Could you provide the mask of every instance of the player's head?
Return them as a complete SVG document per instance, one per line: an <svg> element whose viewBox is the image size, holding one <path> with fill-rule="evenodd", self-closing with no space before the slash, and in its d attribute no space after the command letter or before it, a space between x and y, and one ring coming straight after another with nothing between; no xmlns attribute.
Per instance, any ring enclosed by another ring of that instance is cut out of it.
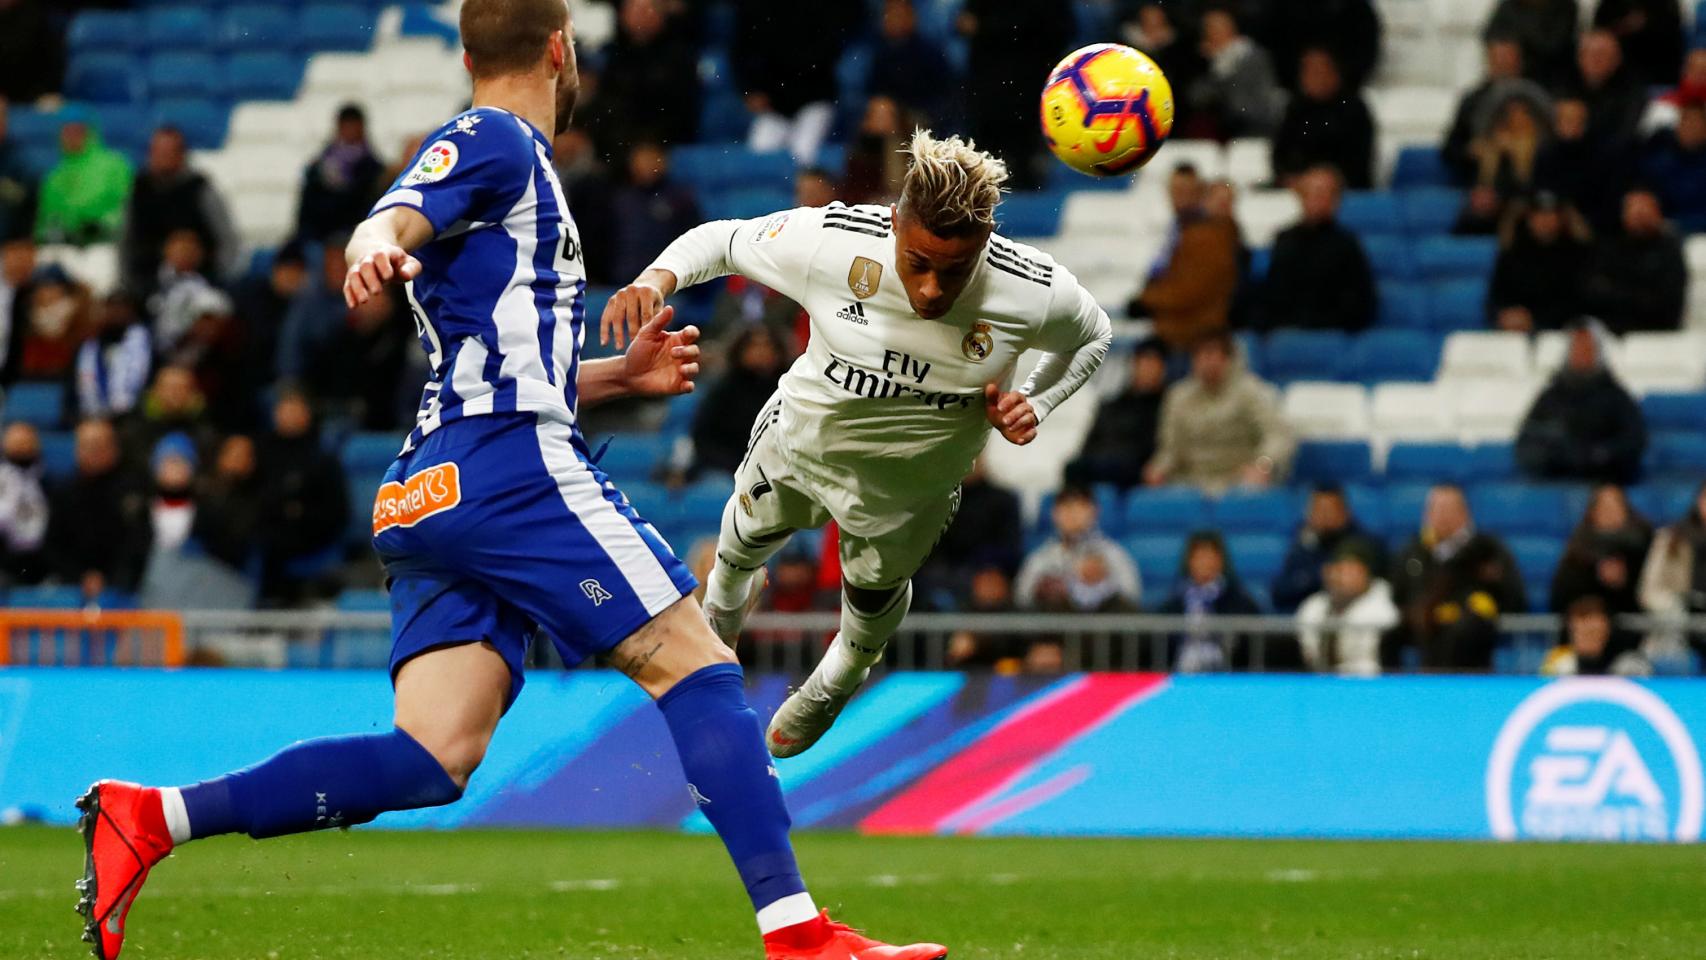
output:
<svg viewBox="0 0 1706 960"><path fill-rule="evenodd" d="M935 319L947 313L973 275L995 223L995 213L1008 172L1004 163L957 136L939 140L923 129L915 131L908 152L908 167L894 215L896 242L896 269L913 310L922 318Z"/></svg>
<svg viewBox="0 0 1706 960"><path fill-rule="evenodd" d="M465 0L460 11L460 27L465 63L476 84L501 78L535 78L552 82L556 103L556 128L553 135L568 127L578 93L579 85L568 10L564 0Z"/></svg>

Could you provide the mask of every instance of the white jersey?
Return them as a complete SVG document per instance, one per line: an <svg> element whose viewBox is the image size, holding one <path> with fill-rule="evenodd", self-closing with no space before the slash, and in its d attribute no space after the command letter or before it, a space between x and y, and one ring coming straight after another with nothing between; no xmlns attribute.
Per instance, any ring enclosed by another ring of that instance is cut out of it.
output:
<svg viewBox="0 0 1706 960"><path fill-rule="evenodd" d="M1111 341L1111 321L1070 273L1034 248L993 235L962 295L943 318L923 320L913 311L898 276L889 207L835 203L823 208L799 208L756 220L709 222L677 238L652 266L672 272L683 287L738 272L800 303L812 318L809 346L780 380L781 412L774 428L792 469L804 478L841 526L862 537L880 536L902 524L921 500L940 500L955 489L988 439L984 387L1010 383L1018 356L1031 347L1048 353L1022 389L1041 419L1079 388L1098 367Z"/></svg>

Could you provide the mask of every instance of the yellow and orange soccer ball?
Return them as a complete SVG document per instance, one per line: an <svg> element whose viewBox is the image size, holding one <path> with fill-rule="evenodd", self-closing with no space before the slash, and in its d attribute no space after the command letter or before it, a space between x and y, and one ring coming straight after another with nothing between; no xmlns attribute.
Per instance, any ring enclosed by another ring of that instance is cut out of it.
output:
<svg viewBox="0 0 1706 960"><path fill-rule="evenodd" d="M1050 150L1070 168L1091 176L1110 177L1131 173L1149 160L1164 142L1172 128L1174 104L1170 83L1152 59L1131 47L1105 43L1083 47L1061 60L1050 75L1041 96L1041 125Z"/></svg>

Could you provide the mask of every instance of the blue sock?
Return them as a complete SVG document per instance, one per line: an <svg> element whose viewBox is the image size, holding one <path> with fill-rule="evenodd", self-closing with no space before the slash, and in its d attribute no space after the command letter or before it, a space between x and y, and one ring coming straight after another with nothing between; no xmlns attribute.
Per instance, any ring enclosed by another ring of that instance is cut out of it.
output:
<svg viewBox="0 0 1706 960"><path fill-rule="evenodd" d="M741 667L733 664L718 664L700 669L675 685L656 702L670 730L694 798L726 846L756 910L805 891L788 836L791 823L757 716L745 700Z"/></svg>
<svg viewBox="0 0 1706 960"><path fill-rule="evenodd" d="M192 838L243 832L257 839L368 822L383 812L441 805L456 801L462 793L435 758L406 732L395 728L390 733L330 737L298 742L254 766L180 790Z"/></svg>

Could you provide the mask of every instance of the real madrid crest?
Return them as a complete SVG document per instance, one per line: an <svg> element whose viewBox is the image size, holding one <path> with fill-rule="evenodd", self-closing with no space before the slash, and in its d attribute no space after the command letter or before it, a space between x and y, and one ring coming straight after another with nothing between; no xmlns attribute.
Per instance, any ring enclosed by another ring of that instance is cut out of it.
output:
<svg viewBox="0 0 1706 960"><path fill-rule="evenodd" d="M994 343L990 324L982 321L973 322L972 328L961 341L962 353L969 361L980 362L988 358L993 350Z"/></svg>
<svg viewBox="0 0 1706 960"><path fill-rule="evenodd" d="M743 512L749 517L753 517L753 511L751 499L747 493L743 492L739 494L739 504Z"/></svg>
<svg viewBox="0 0 1706 960"><path fill-rule="evenodd" d="M878 291L883 270L882 265L866 257L860 256L854 258L848 276L848 285L855 297L862 300L870 297Z"/></svg>

